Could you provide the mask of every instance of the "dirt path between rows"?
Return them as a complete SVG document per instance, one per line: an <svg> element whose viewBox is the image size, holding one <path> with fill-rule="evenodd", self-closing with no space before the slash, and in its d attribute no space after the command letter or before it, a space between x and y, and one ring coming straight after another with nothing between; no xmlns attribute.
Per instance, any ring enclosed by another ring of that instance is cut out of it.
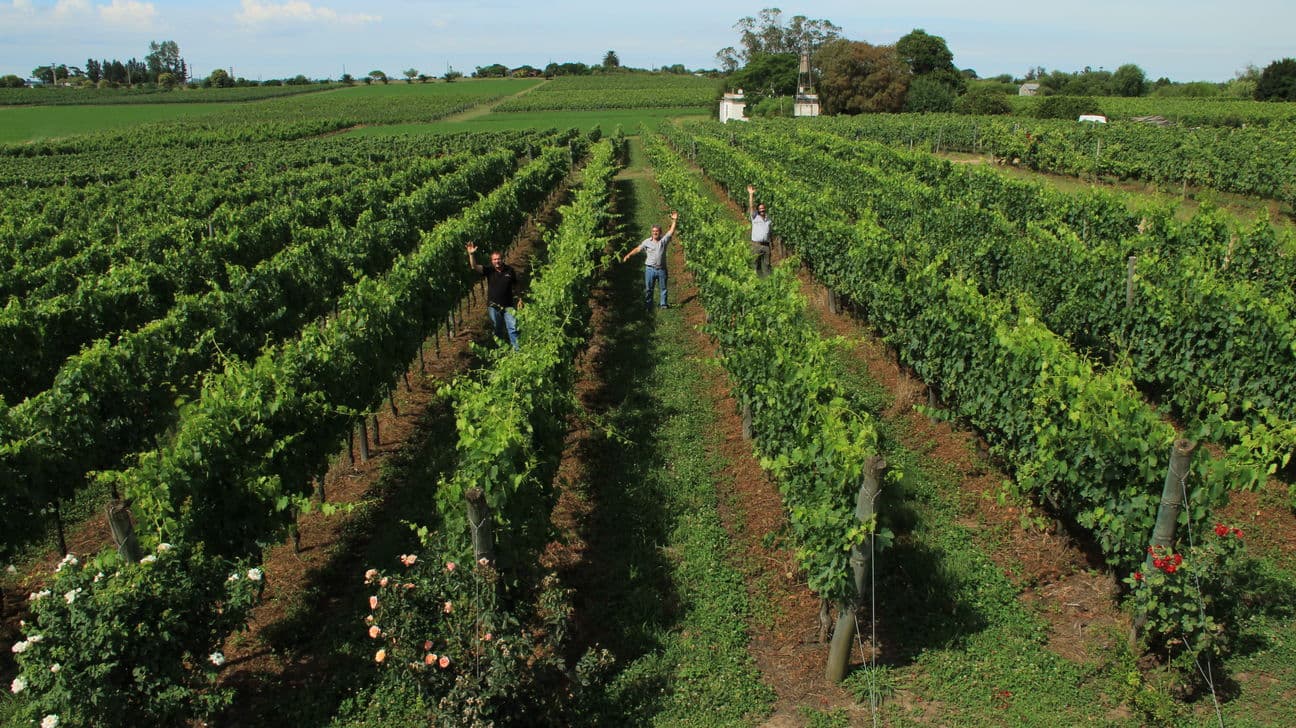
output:
<svg viewBox="0 0 1296 728"><path fill-rule="evenodd" d="M415 359L394 392L395 408L384 402L376 414L382 443L370 446L370 460L361 462L357 443L355 463L343 452L323 479L329 503L356 505L356 510L327 516L314 512L299 519L300 553L290 541L268 549L262 565L268 583L263 599L250 618L248 631L232 636L225 646L226 665L219 682L239 689L239 699L220 723L242 726L273 724L277 706L290 696L289 691L316 682L346 656L317 653L311 646L325 641L323 631L362 600L366 548L371 538L408 530L403 524L375 516L393 517L383 503L395 499L402 489L435 487L435 482L389 482L419 473L417 465L395 477L392 473L423 455L426 448L453 451L453 431L434 434L451 439L428 443L432 420L440 420L444 430L448 409L436 391L477 362L473 345L490 346L484 291L480 288L460 304L453 336L443 329L425 343L423 357ZM518 234L505 257L526 279L541 241L542 226L552 220L567 191L565 185L553 194ZM418 514L404 514L405 519L419 520Z"/></svg>

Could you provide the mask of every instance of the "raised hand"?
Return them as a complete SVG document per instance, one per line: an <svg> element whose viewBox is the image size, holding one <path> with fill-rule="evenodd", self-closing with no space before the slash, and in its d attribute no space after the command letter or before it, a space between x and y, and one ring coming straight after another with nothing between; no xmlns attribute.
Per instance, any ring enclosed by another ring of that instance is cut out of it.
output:
<svg viewBox="0 0 1296 728"><path fill-rule="evenodd" d="M473 242L469 242L466 247L467 253L471 255L476 252L477 246Z"/></svg>

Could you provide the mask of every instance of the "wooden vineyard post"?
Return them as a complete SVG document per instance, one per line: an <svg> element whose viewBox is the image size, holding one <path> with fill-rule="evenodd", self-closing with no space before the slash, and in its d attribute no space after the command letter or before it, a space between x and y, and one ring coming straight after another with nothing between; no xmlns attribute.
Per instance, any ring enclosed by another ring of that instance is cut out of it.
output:
<svg viewBox="0 0 1296 728"><path fill-rule="evenodd" d="M474 560L486 559L493 562L495 558L491 513L483 492L480 488L473 487L467 490L465 496L467 503L467 511L473 544Z"/></svg>
<svg viewBox="0 0 1296 728"><path fill-rule="evenodd" d="M368 433L367 419L363 414L360 419L360 436L359 440L360 448L360 456L361 462L367 462L370 456L369 452Z"/></svg>
<svg viewBox="0 0 1296 728"><path fill-rule="evenodd" d="M750 400L748 396L744 395L741 401L742 432L744 440L751 440L753 437L753 430L752 409Z"/></svg>
<svg viewBox="0 0 1296 728"><path fill-rule="evenodd" d="M1174 443L1150 544L1158 549L1173 549L1177 522L1179 516L1186 504L1187 490L1186 480L1195 444L1181 437ZM1133 624L1130 636L1131 643L1136 642L1146 622L1146 614L1138 614ZM1149 571L1153 568L1153 555L1149 550L1142 570Z"/></svg>
<svg viewBox="0 0 1296 728"><path fill-rule="evenodd" d="M839 294L831 290L826 288L827 299L828 307L831 313L836 314L841 314L841 303Z"/></svg>
<svg viewBox="0 0 1296 728"><path fill-rule="evenodd" d="M1132 255L1128 257L1127 265L1126 298L1126 308L1132 308L1134 300L1135 286L1136 256Z"/></svg>
<svg viewBox="0 0 1296 728"><path fill-rule="evenodd" d="M138 563L141 558L140 548L127 502L116 498L107 505L107 515L113 539L122 558L131 563Z"/></svg>
<svg viewBox="0 0 1296 728"><path fill-rule="evenodd" d="M866 592L871 563L872 549L861 543L852 550L850 561L855 589L855 596L851 601L838 603L838 615L830 645L826 673L829 683L839 683L845 677L851 653L851 646L856 634L856 613ZM863 482L857 495L856 518L862 523L873 521L875 514L875 504L886 462L882 456L876 455L869 458L865 467ZM869 537L870 546L874 537L871 533Z"/></svg>

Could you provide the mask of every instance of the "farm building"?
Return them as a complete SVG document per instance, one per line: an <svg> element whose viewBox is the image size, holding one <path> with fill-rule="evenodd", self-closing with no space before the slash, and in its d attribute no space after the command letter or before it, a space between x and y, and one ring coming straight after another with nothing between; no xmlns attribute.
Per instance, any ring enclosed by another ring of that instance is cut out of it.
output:
<svg viewBox="0 0 1296 728"><path fill-rule="evenodd" d="M719 119L722 123L727 123L732 120L743 121L748 120L745 114L745 98L742 89L738 89L736 92L724 94L720 102Z"/></svg>
<svg viewBox="0 0 1296 728"><path fill-rule="evenodd" d="M1039 94L1040 84L1032 82L1024 83L1019 87L1019 96L1036 96Z"/></svg>

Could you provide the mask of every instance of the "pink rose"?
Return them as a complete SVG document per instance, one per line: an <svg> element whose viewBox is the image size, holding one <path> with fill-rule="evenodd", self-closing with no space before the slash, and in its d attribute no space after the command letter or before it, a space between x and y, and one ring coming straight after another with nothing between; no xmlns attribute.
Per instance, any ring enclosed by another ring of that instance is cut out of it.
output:
<svg viewBox="0 0 1296 728"><path fill-rule="evenodd" d="M450 658L447 656L441 656L438 661L438 665L442 668L448 668L450 664Z"/></svg>
<svg viewBox="0 0 1296 728"><path fill-rule="evenodd" d="M436 663L437 659L437 655L429 653L430 654L425 655L424 664L430 666Z"/></svg>
<svg viewBox="0 0 1296 728"><path fill-rule="evenodd" d="M370 568L365 573L365 583L367 584L371 583L377 577L378 573L377 569Z"/></svg>
<svg viewBox="0 0 1296 728"><path fill-rule="evenodd" d="M376 610L379 605L379 601L377 595L369 596L369 605L371 610Z"/></svg>
<svg viewBox="0 0 1296 728"><path fill-rule="evenodd" d="M452 613L453 609L452 601L445 601L443 608L443 613L448 614Z"/></svg>
<svg viewBox="0 0 1296 728"><path fill-rule="evenodd" d="M369 637L373 639L378 639L381 635L381 629L376 625L369 627L368 633Z"/></svg>
<svg viewBox="0 0 1296 728"><path fill-rule="evenodd" d="M445 566L446 570L451 572L455 570L456 566L455 562L446 562Z"/></svg>
<svg viewBox="0 0 1296 728"><path fill-rule="evenodd" d="M375 655L375 661L378 663L383 663L386 658L386 654L385 649L379 649Z"/></svg>

